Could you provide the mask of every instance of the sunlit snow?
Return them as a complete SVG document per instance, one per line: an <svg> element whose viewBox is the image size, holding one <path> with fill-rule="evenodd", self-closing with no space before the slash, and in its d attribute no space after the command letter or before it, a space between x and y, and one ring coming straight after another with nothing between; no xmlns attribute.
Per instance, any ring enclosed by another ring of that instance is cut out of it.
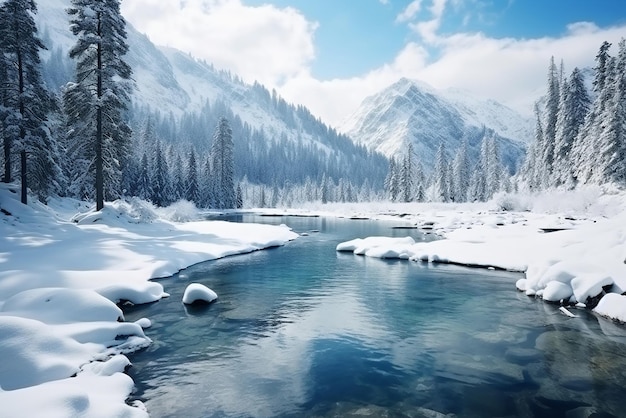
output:
<svg viewBox="0 0 626 418"><path fill-rule="evenodd" d="M124 322L123 313L116 303L147 303L168 296L161 285L148 279L170 275L197 262L281 245L298 236L285 226L254 225L212 221L175 222L167 219L199 219L197 211L193 212L188 203L165 209L156 209L149 204L135 199L108 203L102 211L94 212L83 202L67 199L51 199L47 206L32 200L28 207L19 203L19 191L16 186L0 184L0 359L0 416L36 416L145 417L147 413L140 403L130 406L125 403L133 387L132 379L123 372L130 363L124 355L147 346L151 343L142 330L152 325L147 317L135 322Z"/></svg>

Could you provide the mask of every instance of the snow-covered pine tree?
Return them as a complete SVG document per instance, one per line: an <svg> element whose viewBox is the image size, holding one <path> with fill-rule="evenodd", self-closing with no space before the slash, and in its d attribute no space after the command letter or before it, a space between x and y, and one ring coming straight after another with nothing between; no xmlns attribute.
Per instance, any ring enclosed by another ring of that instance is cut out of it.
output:
<svg viewBox="0 0 626 418"><path fill-rule="evenodd" d="M76 141L85 141L89 144L81 149L89 152L89 160L94 159L88 168L94 171L96 210L102 209L105 198L117 198L120 193L120 179L122 167L131 152L129 147L131 131L123 117L123 111L127 109L132 88L131 79L132 69L122 58L127 52L125 21L120 13L120 0L72 0L72 6L67 9L70 16L70 30L78 38L76 43L69 51L70 57L76 60L75 82L67 84L64 94L65 107L72 130L71 140Z"/></svg>
<svg viewBox="0 0 626 418"><path fill-rule="evenodd" d="M608 115L607 108L611 108L610 104L614 96L614 79L616 62L615 58L610 56L608 52L611 44L604 41L596 57L596 64L594 71L593 89L595 98L574 145L573 151L575 166L575 176L577 181L584 184L589 183L601 184L606 181L604 168L606 155L602 151L608 151L601 144L601 139L604 134Z"/></svg>
<svg viewBox="0 0 626 418"><path fill-rule="evenodd" d="M601 183L610 182L626 187L626 41L623 37L618 45L618 54L616 58L612 76L606 79L604 90L608 90L608 101L604 107L602 132L598 139L598 147L597 151L600 158L599 170L595 171Z"/></svg>
<svg viewBox="0 0 626 418"><path fill-rule="evenodd" d="M414 200L415 179L414 174L415 165L414 160L414 148L412 142L409 141L407 145L406 152L402 161L402 164L400 178L400 199L404 202L410 202Z"/></svg>
<svg viewBox="0 0 626 418"><path fill-rule="evenodd" d="M418 202L422 202L426 200L426 191L427 187L426 180L423 167L420 159L416 158L414 166L414 177L415 181L414 200Z"/></svg>
<svg viewBox="0 0 626 418"><path fill-rule="evenodd" d="M189 157L189 161L187 167L185 198L189 201L193 202L200 207L201 202L200 197L200 192L198 184L198 167L195 154L195 151L192 147Z"/></svg>
<svg viewBox="0 0 626 418"><path fill-rule="evenodd" d="M172 184L171 192L170 201L174 202L185 198L186 192L186 177L183 173L186 171L183 163L182 158L178 152L175 152L172 160L171 167L170 176Z"/></svg>
<svg viewBox="0 0 626 418"><path fill-rule="evenodd" d="M485 199L489 200L500 190L502 177L504 170L499 157L499 150L497 145L495 133L490 131L490 134L483 139L486 145L484 149L484 154L480 156L483 159L486 170L486 179L485 183L486 187L486 192Z"/></svg>
<svg viewBox="0 0 626 418"><path fill-rule="evenodd" d="M212 180L211 160L210 156L207 156L202 167L199 177L200 207L206 208L210 208L214 206L214 200L215 202Z"/></svg>
<svg viewBox="0 0 626 418"><path fill-rule="evenodd" d="M389 161L389 167L387 175L384 181L384 188L391 202L396 201L400 198L400 171L399 162L397 163L395 158L391 157Z"/></svg>
<svg viewBox="0 0 626 418"><path fill-rule="evenodd" d="M578 68L574 68L568 80L561 88L561 102L559 106L555 143L554 160L554 170L553 170L555 185L565 185L569 188L573 188L575 184L572 155L572 149L585 118L589 112L591 101L584 83L584 79L581 72Z"/></svg>
<svg viewBox="0 0 626 418"><path fill-rule="evenodd" d="M543 189L554 185L553 177L552 173L554 164L554 154L556 138L556 131L558 114L559 108L560 96L559 73L552 57L550 61L548 76L548 80L547 99L543 124L543 144L541 164L543 176L541 178Z"/></svg>
<svg viewBox="0 0 626 418"><path fill-rule="evenodd" d="M470 165L468 153L468 145L466 140L463 140L461 146L458 150L453 162L451 181L451 199L455 202L467 202L470 179Z"/></svg>
<svg viewBox="0 0 626 418"><path fill-rule="evenodd" d="M433 179L431 183L432 191L432 200L438 202L450 202L450 178L448 170L449 168L448 160L444 144L440 142L435 159L435 164L433 172Z"/></svg>
<svg viewBox="0 0 626 418"><path fill-rule="evenodd" d="M238 209L242 209L244 204L243 198L243 194L241 184L238 184L236 190L236 208Z"/></svg>
<svg viewBox="0 0 626 418"><path fill-rule="evenodd" d="M22 191L22 202L26 203L26 185L37 192L42 201L48 196L52 188L59 190L54 183L61 175L58 159L58 146L51 135L49 130L47 114L52 110L54 103L47 91L41 73L40 51L46 49L39 37L33 16L38 11L34 0L6 0L0 7L0 71L3 75L0 79L0 89L2 93L2 124L4 164L3 182L11 182L13 178L14 154L20 153L23 166L21 171Z"/></svg>
<svg viewBox="0 0 626 418"><path fill-rule="evenodd" d="M150 199L156 206L167 206L170 202L171 190L168 164L160 142L157 140L153 157L152 178L152 194Z"/></svg>
<svg viewBox="0 0 626 418"><path fill-rule="evenodd" d="M214 134L210 153L211 157L211 174L215 192L215 207L220 209L229 208L235 208L236 204L234 173L234 157L233 153L234 147L232 132L230 125L227 119L222 117L219 121Z"/></svg>
<svg viewBox="0 0 626 418"><path fill-rule="evenodd" d="M534 107L535 121L535 135L534 140L528 148L524 162L520 170L520 176L521 180L529 190L534 191L542 190L542 184L543 172L542 161L544 138L542 123L538 103L535 103Z"/></svg>
<svg viewBox="0 0 626 418"><path fill-rule="evenodd" d="M479 160L475 168L470 181L468 201L486 201L493 197L494 194L502 190L506 184L503 180L503 176L509 177L508 171L501 162L495 134L492 130L486 130L481 141Z"/></svg>
<svg viewBox="0 0 626 418"><path fill-rule="evenodd" d="M153 196L153 192L150 173L150 168L148 156L147 151L144 150L141 157L137 181L136 182L136 195L142 199L146 200L150 200Z"/></svg>

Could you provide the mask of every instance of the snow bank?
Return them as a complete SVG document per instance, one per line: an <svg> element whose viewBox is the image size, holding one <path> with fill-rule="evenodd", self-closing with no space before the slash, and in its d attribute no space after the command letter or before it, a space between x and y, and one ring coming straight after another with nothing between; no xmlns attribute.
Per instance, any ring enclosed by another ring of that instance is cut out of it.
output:
<svg viewBox="0 0 626 418"><path fill-rule="evenodd" d="M28 290L17 294L6 300L0 311L0 315L10 315L39 320L48 324L54 324L80 322L107 321L116 321L124 319L122 311L115 303L92 290L82 289L52 288L41 288Z"/></svg>
<svg viewBox="0 0 626 418"><path fill-rule="evenodd" d="M480 267L493 267L525 273L525 278L517 281L516 288L530 296L538 296L549 302L581 303L592 307L600 299L596 313L624 322L623 298L615 298L626 291L626 193L594 187L589 187L573 192L560 191L534 196L501 195L481 207L453 205L441 206L412 215L403 215L403 219L417 226L426 225L443 238L437 241L412 243L404 238L389 238L373 237L348 241L337 245L337 251L347 251L371 257L408 259L414 261L451 263ZM514 212L510 210L532 208L533 212ZM410 209L403 207L410 214Z"/></svg>
<svg viewBox="0 0 626 418"><path fill-rule="evenodd" d="M3 390L8 391L38 385L51 381L70 377L80 371L80 366L93 359L93 354L89 348L70 338L57 335L52 328L39 321L24 318L9 316L0 316L0 334L2 338L0 345L0 386ZM2 402L2 407L5 413L7 404Z"/></svg>
<svg viewBox="0 0 626 418"><path fill-rule="evenodd" d="M69 199L51 199L46 206L34 200L27 206L21 204L19 190L13 185L0 184L0 360L0 416L33 416L146 417L147 413L140 403L130 407L125 402L133 388L133 382L123 371L131 364L122 353L130 353L151 344L142 329L152 325L148 319L127 324L116 302L143 303L153 302L168 295L160 284L149 279L169 275L198 262L280 245L298 236L286 226L250 225L214 221L179 223L172 220L199 219L197 210L191 204L182 202L171 208L157 209L150 204L137 199L107 203L101 212L90 210L85 203Z"/></svg>
<svg viewBox="0 0 626 418"><path fill-rule="evenodd" d="M193 304L199 302L203 302L208 303L212 302L217 299L217 295L214 291L207 287L201 284L197 283L190 283L186 288L182 300L183 304Z"/></svg>
<svg viewBox="0 0 626 418"><path fill-rule="evenodd" d="M38 416L55 417L82 417L105 418L116 417L139 418L148 418L148 413L140 402L135 402L133 406L126 404L127 395L132 392L134 384L131 378L123 372L130 363L124 355L117 355L104 362L94 362L86 364L76 376L47 381L36 386L29 386L9 391L0 391L0 404L2 408L1 415L9 417L34 417Z"/></svg>

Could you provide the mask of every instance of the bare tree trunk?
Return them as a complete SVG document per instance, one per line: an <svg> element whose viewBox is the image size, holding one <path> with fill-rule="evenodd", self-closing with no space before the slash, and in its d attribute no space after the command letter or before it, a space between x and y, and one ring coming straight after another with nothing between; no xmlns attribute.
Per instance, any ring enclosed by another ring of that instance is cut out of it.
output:
<svg viewBox="0 0 626 418"><path fill-rule="evenodd" d="M27 155L25 150L22 150L20 154L21 156L21 203L27 205L27 186L28 188L27 181Z"/></svg>
<svg viewBox="0 0 626 418"><path fill-rule="evenodd" d="M96 113L97 122L96 131L96 141L95 150L96 156L95 161L96 177L95 181L96 193L96 210L101 210L104 206L104 184L103 161L103 143L102 120L102 110L101 106L102 90L102 45L98 43L97 48L97 93L98 103ZM98 32L101 36L101 23L100 16L98 16Z"/></svg>

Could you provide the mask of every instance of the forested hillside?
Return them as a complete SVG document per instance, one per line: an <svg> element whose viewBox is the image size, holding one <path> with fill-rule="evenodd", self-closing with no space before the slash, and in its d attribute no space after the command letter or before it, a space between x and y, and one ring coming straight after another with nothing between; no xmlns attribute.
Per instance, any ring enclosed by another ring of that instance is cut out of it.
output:
<svg viewBox="0 0 626 418"><path fill-rule="evenodd" d="M575 67L567 78L562 64L559 70L553 60L549 64L546 102L535 106L536 119L535 140L520 173L521 186L533 190L540 190L553 187L573 188L580 184L601 184L612 183L622 187L626 186L626 40L622 39L617 46L617 55L611 56L611 43L603 42L596 56L596 64L593 70L592 90L588 91L582 71Z"/></svg>

